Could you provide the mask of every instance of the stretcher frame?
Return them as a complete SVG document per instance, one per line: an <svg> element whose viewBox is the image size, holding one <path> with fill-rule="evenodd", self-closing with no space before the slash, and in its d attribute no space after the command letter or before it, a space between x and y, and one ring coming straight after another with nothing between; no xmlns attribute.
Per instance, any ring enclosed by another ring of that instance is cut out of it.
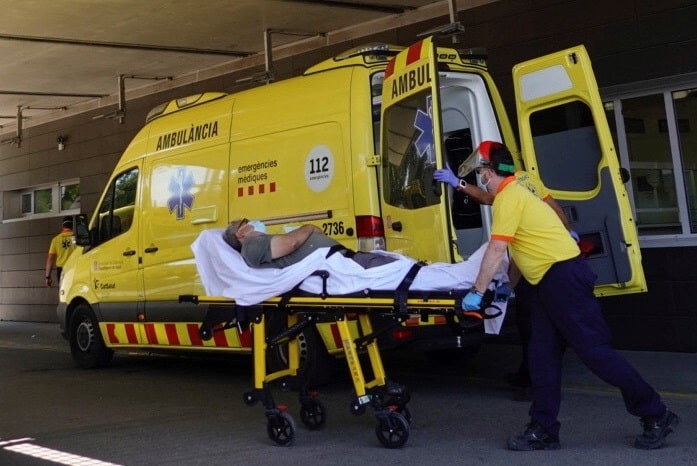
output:
<svg viewBox="0 0 697 466"><path fill-rule="evenodd" d="M386 291L367 291L349 295L331 296L326 294L310 295L296 288L283 296L272 298L252 306L238 305L233 299L215 296L180 295L180 302L190 302L208 306L207 314L200 328L201 337L206 340L213 337L213 333L237 326L242 329L249 325L253 338L253 388L243 394L243 402L250 407L261 401L267 418L267 434L272 441L281 446L291 446L296 436L296 424L284 405L276 405L269 386L270 382L281 381L281 389L298 388L301 421L311 430L322 429L326 420L326 408L319 399L317 391L310 390L305 382L299 379L300 357L298 337L308 326L330 322L336 324L351 377L355 395L350 404L351 414L363 415L369 405L373 409L377 420L375 431L381 444L387 448L401 448L408 440L411 421L411 414L407 406L410 396L407 388L387 378L377 341L378 336L390 330L416 315L425 320L431 315L444 315L455 332L470 332L477 327L482 327L483 318L497 317L482 311L481 318L463 318L458 311L467 290L433 291L390 290ZM267 365L267 353L277 344L288 344L288 361L286 367L269 373ZM266 323L270 312L283 312L286 316L287 328L276 335L269 335ZM373 379L367 380L359 356L362 351L367 353ZM387 317L390 325L375 330L371 321L372 314ZM356 314L360 337L352 337L347 314ZM490 290L485 295L481 309L497 308L492 302L493 294ZM319 275L326 281L328 274L320 270Z"/></svg>

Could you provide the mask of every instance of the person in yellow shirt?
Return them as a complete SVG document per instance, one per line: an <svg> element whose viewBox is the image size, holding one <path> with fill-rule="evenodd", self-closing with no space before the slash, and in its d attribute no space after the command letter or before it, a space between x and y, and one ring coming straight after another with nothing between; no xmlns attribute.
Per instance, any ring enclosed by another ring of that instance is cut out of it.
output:
<svg viewBox="0 0 697 466"><path fill-rule="evenodd" d="M73 218L69 216L63 217L61 232L52 239L50 244L45 267L45 278L46 286L50 288L53 284L51 276L52 270L55 265L56 269L56 283L60 283L60 278L63 266L72 252L75 248L73 241Z"/></svg>
<svg viewBox="0 0 697 466"><path fill-rule="evenodd" d="M531 311L528 304L530 285L522 276L515 287L516 301L516 322L521 342L521 362L517 371L505 374L507 382L517 390L512 398L519 401L530 401L530 379L528 365L528 342L530 338L530 319ZM562 208L553 197L551 193L537 176L522 170L515 170L513 174L517 182L548 204L558 216L572 237L578 242L580 237L570 226L567 218ZM459 173L457 177L448 166L434 172L434 180L446 183L466 197L475 200L478 204L493 205L494 195L480 188L474 182L468 183L463 177L463 173ZM487 157L491 149L502 145L494 141L483 141L478 148L479 153L478 158ZM469 157L478 156L476 152Z"/></svg>
<svg viewBox="0 0 697 466"><path fill-rule="evenodd" d="M667 408L660 396L624 358L610 346L611 336L594 293L596 276L581 256L579 247L555 212L543 201L521 184L516 182L512 157L506 147L500 144L486 151L477 167L481 184L493 195L491 237L473 287L462 301L463 312L472 312L480 309L484 291L507 252L510 256L509 276L513 287L521 274L530 284L531 334L529 345L529 361L533 401L529 411L530 421L523 432L508 439L508 448L517 451L560 449L559 437L560 425L558 420L561 398L562 368L565 346L571 346L585 365L602 380L620 389L627 412L641 418L643 432L635 438L634 446L643 450L663 447L666 438L679 423L679 417ZM510 287L506 287L504 294L510 295Z"/></svg>

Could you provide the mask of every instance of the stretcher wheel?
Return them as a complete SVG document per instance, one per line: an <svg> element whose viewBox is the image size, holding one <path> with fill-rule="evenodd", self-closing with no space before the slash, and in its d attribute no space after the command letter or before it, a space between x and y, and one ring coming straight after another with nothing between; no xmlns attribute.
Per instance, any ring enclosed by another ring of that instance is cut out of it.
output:
<svg viewBox="0 0 697 466"><path fill-rule="evenodd" d="M317 430L323 427L326 422L326 409L323 403L319 399L313 398L302 403L301 406L300 413L301 419L305 426L312 430Z"/></svg>
<svg viewBox="0 0 697 466"><path fill-rule="evenodd" d="M267 429L267 433L270 439L280 446L290 446L294 442L296 428L295 423L291 416L285 412L279 412L279 413L268 419Z"/></svg>
<svg viewBox="0 0 697 466"><path fill-rule="evenodd" d="M412 415L409 409L406 405L404 405L397 408L396 412L402 415L409 424L413 423L412 422Z"/></svg>
<svg viewBox="0 0 697 466"><path fill-rule="evenodd" d="M386 447L393 449L402 447L408 439L409 435L409 424L403 415L396 412L389 412L378 416L378 422L376 426L376 434L381 444Z"/></svg>

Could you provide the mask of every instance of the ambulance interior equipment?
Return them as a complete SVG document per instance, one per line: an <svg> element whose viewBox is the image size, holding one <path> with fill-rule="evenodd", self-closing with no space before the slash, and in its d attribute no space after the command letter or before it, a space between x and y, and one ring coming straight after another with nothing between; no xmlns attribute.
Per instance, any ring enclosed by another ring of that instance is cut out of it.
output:
<svg viewBox="0 0 697 466"><path fill-rule="evenodd" d="M296 424L284 406L276 405L269 387L269 382L280 381L282 387L299 389L300 418L308 429L318 429L324 426L327 412L316 391L298 376L300 362L298 337L307 327L321 323L332 323L339 336L352 379L355 395L350 404L352 414L362 415L370 405L374 410L377 421L376 434L381 444L388 448L398 448L404 445L409 435L411 416L407 405L411 397L406 387L387 379L377 343L378 336L395 328L415 315L424 319L431 315L443 315L448 319L454 332L471 331L473 327L484 326L486 331L493 333L501 326L508 303L492 303L493 289L508 277L500 270L486 295L481 319L460 317L461 302L476 277L483 249L471 258L467 267L457 269L465 276L460 277L468 286L458 289L448 289L442 284L434 283L430 289L414 289L415 279L423 266L410 259L405 263L407 272L398 276L376 269L397 268L396 262L365 270L350 259L330 252L330 248L318 249L301 262L282 269L255 269L248 267L240 255L225 243L220 229L203 231L192 245L197 266L208 296L182 295L179 302L190 302L208 307L200 332L202 339L212 339L215 333L235 326L252 328L254 376L253 388L244 394L244 402L251 406L259 402L263 404L268 423L267 434L277 445L288 446L295 440ZM286 367L270 372L267 366L267 354L279 345L287 345L288 361ZM266 324L272 313L284 313L287 325L274 335ZM382 328L373 328L370 315L379 314L390 322ZM390 280L394 286L388 289L371 289L366 284L389 284ZM367 352L370 367L364 370L358 356ZM366 278L351 270L350 264L363 271ZM366 380L366 373L373 378Z"/></svg>

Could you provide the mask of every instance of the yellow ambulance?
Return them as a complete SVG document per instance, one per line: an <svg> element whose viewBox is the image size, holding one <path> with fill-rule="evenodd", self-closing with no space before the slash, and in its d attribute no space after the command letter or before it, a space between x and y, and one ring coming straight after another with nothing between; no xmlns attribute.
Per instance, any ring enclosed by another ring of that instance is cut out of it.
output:
<svg viewBox="0 0 697 466"><path fill-rule="evenodd" d="M232 326L213 333L213 339L202 339L199 329L206 316L206 307L177 302L180 295L204 295L190 246L203 229L223 228L232 220L244 217L265 222L271 234L309 222L354 250L388 249L427 261L459 261L488 239L489 207L465 205L448 186L433 181L433 172L446 164L456 168L481 140L501 140L519 156L518 145L498 93L488 73L484 57L438 47L430 37L408 48L380 45L356 49L313 66L301 76L235 94L205 93L173 100L153 109L117 164L92 217L77 228L78 248L64 267L58 310L60 324L77 364L87 368L108 364L115 349L251 351L250 331ZM588 259L599 276L599 295L645 290L638 242L613 145L585 49L578 47L515 67L514 75L523 151L518 164L538 173L563 206L575 230L597 246ZM480 343L481 331L455 336L441 316L425 318L416 317L382 338L381 347L407 346L424 350L440 350ZM339 353L342 345L328 323L303 333L302 351L308 372L326 373L330 353Z"/></svg>

